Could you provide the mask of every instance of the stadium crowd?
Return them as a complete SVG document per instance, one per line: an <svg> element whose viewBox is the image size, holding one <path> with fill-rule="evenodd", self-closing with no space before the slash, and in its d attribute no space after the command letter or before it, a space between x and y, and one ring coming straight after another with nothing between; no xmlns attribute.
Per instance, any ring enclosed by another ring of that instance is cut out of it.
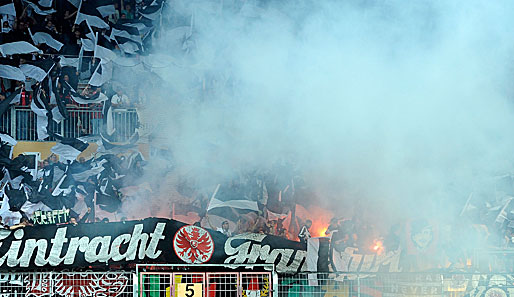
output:
<svg viewBox="0 0 514 297"><path fill-rule="evenodd" d="M108 64L118 57L138 58L151 50L151 37L158 29L159 11L164 3L157 1L122 1L16 0L3 2L0 8L2 29L0 35L0 73L2 117L7 117L5 110L11 105L33 111L41 121L29 126L28 113L20 113L16 123L16 139L26 140L30 129L38 131L38 140L57 140L52 155L38 164L38 170L31 172L26 171L28 159L22 155L12 158L12 149L16 141L3 133L0 150L0 164L3 168L2 191L4 197L0 223L6 228L15 229L33 224L31 214L36 210L71 209L70 224L115 220L133 219L122 205L152 194L151 190L159 187L160 180L145 180L146 160L136 149L127 154L127 149L135 146L138 137L132 137L125 143L115 143L116 135L109 131L109 108L130 108L145 104L146 99L141 93L138 85L120 85L112 82ZM406 230L405 224L396 224L383 236L369 223L355 218L333 218L324 234L314 233L312 218L297 214L297 206L309 200L311 194L300 174L290 162L279 162L271 168L244 172L231 179L220 182L214 192L202 192L189 182L178 184L177 190L182 196L192 198L183 203L174 203L169 215L194 213L200 226L215 229L228 236L250 232L273 235L305 242L309 237L332 236L336 250L354 247L364 251L395 250L402 244ZM464 215L469 218L449 232L454 238L448 241L447 250L455 250L460 238L454 234L471 234L478 237L471 240L484 241L500 247L514 247L513 203L498 198L495 204ZM410 235L422 249L428 248L433 238L433 225L423 220L409 225ZM103 153L93 155L90 159L77 158L89 145L75 137L100 133L99 146ZM79 130L80 134L68 133L61 135L55 131L60 118ZM238 200L238 208L230 207L230 201ZM87 119L80 109L88 110ZM109 7L106 13L102 7Z"/></svg>

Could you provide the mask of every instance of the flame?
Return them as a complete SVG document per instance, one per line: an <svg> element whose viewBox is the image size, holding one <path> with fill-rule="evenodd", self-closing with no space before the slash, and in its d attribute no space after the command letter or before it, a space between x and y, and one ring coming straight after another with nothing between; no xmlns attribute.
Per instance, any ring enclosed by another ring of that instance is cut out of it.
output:
<svg viewBox="0 0 514 297"><path fill-rule="evenodd" d="M383 252L384 249L383 242L380 240L375 239L373 243L373 245L372 250L379 255Z"/></svg>
<svg viewBox="0 0 514 297"><path fill-rule="evenodd" d="M313 232L313 237L325 237L326 235L325 233L328 228L328 226L322 227L324 226L320 226L316 229L315 230L314 234Z"/></svg>
<svg viewBox="0 0 514 297"><path fill-rule="evenodd" d="M300 205L296 205L296 216L303 221L309 219L313 222L310 230L312 237L323 237L327 236L325 233L328 228L330 222L330 218L334 217L333 213L323 208L316 206L310 206L308 210Z"/></svg>

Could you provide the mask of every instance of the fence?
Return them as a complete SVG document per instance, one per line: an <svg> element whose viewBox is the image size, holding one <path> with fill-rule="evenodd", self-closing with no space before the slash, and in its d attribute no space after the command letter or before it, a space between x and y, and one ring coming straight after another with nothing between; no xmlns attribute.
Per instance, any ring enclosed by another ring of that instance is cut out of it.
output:
<svg viewBox="0 0 514 297"><path fill-rule="evenodd" d="M475 271L480 271L482 272L487 271L491 272L493 271L497 272L514 273L514 249L510 248L511 249L477 249L473 250L472 257L472 266Z"/></svg>
<svg viewBox="0 0 514 297"><path fill-rule="evenodd" d="M57 131L65 137L77 137L98 135L103 127L103 115L101 109L68 109L69 117L58 124L53 121L51 123L53 131ZM4 131L8 133L17 140L28 141L37 141L37 117L29 108L24 108L16 107L11 109L0 118L0 131ZM124 141L129 139L137 127L137 114L135 109L115 109L113 112L113 126L115 130L113 137L113 141ZM49 137L49 141L56 140Z"/></svg>
<svg viewBox="0 0 514 297"><path fill-rule="evenodd" d="M174 272L150 271L137 273L124 271L98 272L22 272L0 273L0 296L21 296L102 297L172 297L335 297L405 297L409 296L434 297L514 297L514 274L422 273L370 273L366 274L330 273L301 273L290 275L279 274L278 278L271 272L235 271L223 271L223 265L210 266L212 272L205 272L206 268L196 267L188 271ZM217 268L221 272L215 272Z"/></svg>
<svg viewBox="0 0 514 297"><path fill-rule="evenodd" d="M272 280L278 280L277 276L273 271L273 265L258 265L254 264L240 265L234 265L230 264L222 265L197 264L183 265L172 265L163 264L159 265L136 265L136 272L138 276L139 292L139 297L166 297L170 296L177 297L266 297L271 296L273 284Z"/></svg>
<svg viewBox="0 0 514 297"><path fill-rule="evenodd" d="M279 276L278 297L322 296L327 297L401 297L412 296L433 297L437 296L458 297L514 297L514 274L471 274L449 273L371 273L367 274L317 273L301 273L289 276L283 275Z"/></svg>
<svg viewBox="0 0 514 297"><path fill-rule="evenodd" d="M32 272L0 273L0 296L32 296L37 297L41 296L86 297L100 296L105 297L128 297L136 296L137 289L134 282L135 274L128 272L116 272Z"/></svg>
<svg viewBox="0 0 514 297"><path fill-rule="evenodd" d="M180 297L265 297L270 296L271 288L271 272L173 272L141 272L139 275L139 285L140 283L139 297L146 297L169 296Z"/></svg>

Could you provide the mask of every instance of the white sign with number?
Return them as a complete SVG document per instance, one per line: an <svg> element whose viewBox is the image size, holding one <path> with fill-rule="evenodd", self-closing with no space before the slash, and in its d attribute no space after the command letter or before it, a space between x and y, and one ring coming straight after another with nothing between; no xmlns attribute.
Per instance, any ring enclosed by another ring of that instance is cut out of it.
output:
<svg viewBox="0 0 514 297"><path fill-rule="evenodd" d="M198 283L179 283L181 284L177 284L177 288L175 297L202 297L202 284Z"/></svg>

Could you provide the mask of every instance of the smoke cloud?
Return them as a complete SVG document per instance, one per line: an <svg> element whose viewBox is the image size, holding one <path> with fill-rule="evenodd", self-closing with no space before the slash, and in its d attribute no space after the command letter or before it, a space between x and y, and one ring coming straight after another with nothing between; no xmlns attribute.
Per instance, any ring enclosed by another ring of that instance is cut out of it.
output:
<svg viewBox="0 0 514 297"><path fill-rule="evenodd" d="M451 220L457 216L472 191L477 199L492 185L493 177L510 171L513 164L514 115L512 101L513 3L508 1L401 1L397 0L339 1L176 1L170 2L163 16L163 31L156 35L155 55L150 58L166 66L151 68L161 79L149 78L145 92L148 98L144 119L153 129L152 145L171 148L177 176L187 175L194 178L197 187L211 193L217 183L241 170L271 167L276 160L291 160L301 174L313 194L305 200L346 216L355 216L392 223L400 219L420 217ZM177 179L169 178L168 184L176 183Z"/></svg>

